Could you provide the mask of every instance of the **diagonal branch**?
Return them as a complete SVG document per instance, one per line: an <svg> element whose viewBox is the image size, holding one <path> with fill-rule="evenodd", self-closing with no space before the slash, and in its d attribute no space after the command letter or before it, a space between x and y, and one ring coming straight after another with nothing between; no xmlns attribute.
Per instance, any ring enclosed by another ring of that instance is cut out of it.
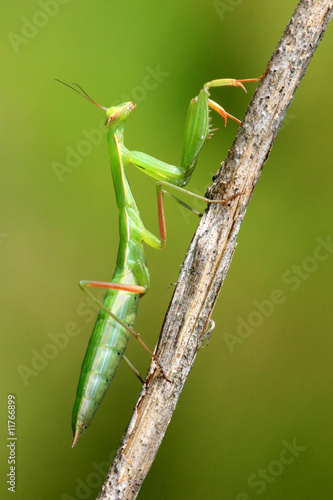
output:
<svg viewBox="0 0 333 500"><path fill-rule="evenodd" d="M171 383L164 379L153 361L122 442L98 500L135 499L156 455L165 433L208 326L211 314L230 264L235 249L237 236L249 202L283 119L309 62L321 40L333 13L333 0L301 0L296 9L268 65L268 69L255 94L229 153L209 191L209 196L229 198L238 192L244 193L224 206L211 204L201 221L188 251L171 304L168 311L156 349L156 353L161 364L169 375Z"/></svg>

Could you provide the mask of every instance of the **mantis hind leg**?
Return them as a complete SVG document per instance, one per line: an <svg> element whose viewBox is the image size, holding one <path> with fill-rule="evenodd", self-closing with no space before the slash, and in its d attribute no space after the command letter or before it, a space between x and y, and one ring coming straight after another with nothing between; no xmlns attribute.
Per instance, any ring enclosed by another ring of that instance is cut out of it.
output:
<svg viewBox="0 0 333 500"><path fill-rule="evenodd" d="M201 338L202 342L206 341L205 342L205 344L200 347L203 348L207 347L210 341L212 333L215 327L215 323L211 318L209 321L209 325L206 330L203 334Z"/></svg>
<svg viewBox="0 0 333 500"><path fill-rule="evenodd" d="M79 286L91 299L95 303L124 328L133 336L137 339L142 346L149 354L152 357L159 367L164 378L169 381L169 380L165 373L156 356L143 341L138 333L128 325L120 318L113 313L96 297L89 291L88 292L87 287L93 287L102 288L125 291L131 293L142 294L146 293L146 288L138 285L124 284L109 282L87 281L80 281ZM136 374L138 374L137 370L129 363L130 367L133 367Z"/></svg>
<svg viewBox="0 0 333 500"><path fill-rule="evenodd" d="M144 383L144 381L139 372L134 366L128 359L124 354L123 357L124 360L142 384Z"/></svg>

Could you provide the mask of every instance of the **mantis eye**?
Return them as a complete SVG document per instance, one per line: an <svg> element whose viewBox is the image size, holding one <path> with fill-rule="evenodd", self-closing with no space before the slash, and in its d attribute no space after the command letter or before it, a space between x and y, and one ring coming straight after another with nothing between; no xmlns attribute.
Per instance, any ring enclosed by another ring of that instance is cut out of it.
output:
<svg viewBox="0 0 333 500"><path fill-rule="evenodd" d="M119 113L115 113L111 115L107 118L106 125L109 125L117 119L119 115Z"/></svg>

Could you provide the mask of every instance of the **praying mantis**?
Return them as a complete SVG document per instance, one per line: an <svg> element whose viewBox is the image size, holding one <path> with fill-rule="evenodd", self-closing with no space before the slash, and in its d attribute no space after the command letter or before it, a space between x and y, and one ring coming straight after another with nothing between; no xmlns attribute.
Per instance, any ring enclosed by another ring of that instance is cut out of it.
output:
<svg viewBox="0 0 333 500"><path fill-rule="evenodd" d="M155 354L147 347L133 327L137 316L139 298L147 292L150 282L149 273L143 247L144 243L157 250L164 249L166 242L166 228L162 195L167 194L187 208L194 211L191 207L167 191L165 187L171 187L196 197L207 203L226 203L243 193L238 193L226 200L211 200L182 189L189 181L197 162L198 156L204 144L213 134L210 124L210 109L214 110L223 118L226 126L227 117L241 124L238 119L229 114L218 104L210 99L210 89L214 87L231 86L240 87L246 92L243 83L259 81L260 78L238 80L232 79L218 79L205 83L198 95L190 101L185 126L185 136L181 163L179 167L163 162L139 151L129 151L124 144L124 127L127 119L136 106L131 101L107 108L98 104L77 84L69 85L59 80L56 80L72 89L88 101L106 112L105 121L112 176L119 213L119 229L120 239L116 267L110 282L80 281L79 286L100 308L82 365L72 417L73 438L72 449L76 444L79 438L90 424L116 372L122 358L127 362L142 382L140 375L124 355L131 335L136 338L156 362L164 378L169 381ZM156 185L159 229L159 238L145 228L126 177L125 168L130 163L157 181ZM103 302L99 301L89 290L90 287L107 289Z"/></svg>

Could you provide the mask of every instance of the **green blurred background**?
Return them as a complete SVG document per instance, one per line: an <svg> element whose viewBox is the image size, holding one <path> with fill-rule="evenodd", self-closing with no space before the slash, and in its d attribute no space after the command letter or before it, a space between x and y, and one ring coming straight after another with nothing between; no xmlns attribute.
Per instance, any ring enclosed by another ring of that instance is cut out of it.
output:
<svg viewBox="0 0 333 500"><path fill-rule="evenodd" d="M126 145L172 163L179 163L187 105L206 80L224 77L248 78L261 75L297 2L233 1L218 2L172 0L165 2L142 1L42 2L30 1L12 3L2 12L1 77L2 142L1 222L0 226L2 337L1 362L1 498L7 498L7 394L15 394L17 406L17 499L95 499L129 419L141 387L125 365L121 367L93 423L75 449L71 450L71 413L82 360L93 324L93 308L76 285L80 279L109 280L115 263L118 241L118 223L105 137L96 133L104 114L52 79L79 83L96 101L106 106L130 98L139 104L127 124ZM157 457L138 498L145 499L301 499L332 499L332 308L331 285L333 269L332 249L315 249L332 234L332 62L333 30L329 28L305 75L267 162L242 226L234 259L213 316L217 325L208 347L200 352ZM152 288L141 303L136 327L150 347L155 345L172 292L167 286L175 280L198 221L167 199L168 246L162 254L147 248ZM232 143L238 126L230 121L226 130L218 131L203 152L189 189L203 194ZM132 168L128 175L146 227L158 231L154 182ZM214 90L213 98L241 119L256 85L248 84L249 96L234 88ZM127 355L144 374L149 364L148 355L132 340ZM284 300L264 317L258 314L258 307L278 288ZM258 324L242 339L236 329L242 321ZM65 157L71 150L80 150L74 167ZM66 345L55 349L53 339L61 337ZM299 451L285 451L296 442ZM223 129L218 116L213 123ZM303 273L297 282L290 277ZM31 364L39 355L39 366Z"/></svg>

